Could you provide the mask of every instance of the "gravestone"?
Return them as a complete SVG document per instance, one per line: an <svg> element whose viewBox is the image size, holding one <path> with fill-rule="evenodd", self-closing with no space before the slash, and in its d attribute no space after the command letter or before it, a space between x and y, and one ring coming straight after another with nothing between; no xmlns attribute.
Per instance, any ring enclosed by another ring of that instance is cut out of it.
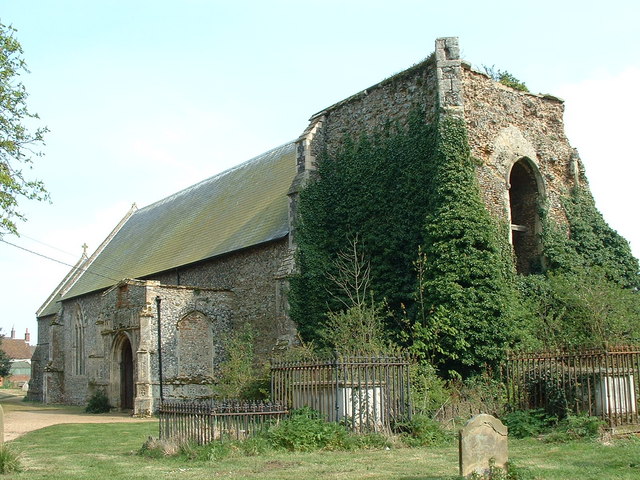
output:
<svg viewBox="0 0 640 480"><path fill-rule="evenodd" d="M508 459L507 428L499 419L487 414L480 414L472 417L459 432L459 461L460 475L465 477L475 473L483 475L489 471L491 464L495 467L505 469Z"/></svg>

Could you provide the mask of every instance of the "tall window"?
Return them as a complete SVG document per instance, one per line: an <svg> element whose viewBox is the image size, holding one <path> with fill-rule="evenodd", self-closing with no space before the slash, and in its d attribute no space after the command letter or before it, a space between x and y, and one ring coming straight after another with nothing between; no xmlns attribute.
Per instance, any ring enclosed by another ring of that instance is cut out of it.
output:
<svg viewBox="0 0 640 480"><path fill-rule="evenodd" d="M509 190L511 221L511 238L516 260L516 269L518 273L526 275L538 271L541 267L541 248L539 236L540 223L538 211L539 199L539 189L534 167L528 159L524 158L514 164L511 171L509 182L510 186Z"/></svg>
<svg viewBox="0 0 640 480"><path fill-rule="evenodd" d="M86 375L86 363L85 354L86 350L85 339L85 324L80 306L76 305L74 310L73 317L73 373L77 375Z"/></svg>

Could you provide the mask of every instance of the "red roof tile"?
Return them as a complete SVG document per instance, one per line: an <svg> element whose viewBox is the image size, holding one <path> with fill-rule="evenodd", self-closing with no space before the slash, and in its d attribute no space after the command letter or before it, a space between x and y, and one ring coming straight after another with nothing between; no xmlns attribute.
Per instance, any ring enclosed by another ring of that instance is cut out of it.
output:
<svg viewBox="0 0 640 480"><path fill-rule="evenodd" d="M10 359L31 359L32 355L30 346L26 343L24 339L13 339L4 337L0 341L0 349L4 351Z"/></svg>

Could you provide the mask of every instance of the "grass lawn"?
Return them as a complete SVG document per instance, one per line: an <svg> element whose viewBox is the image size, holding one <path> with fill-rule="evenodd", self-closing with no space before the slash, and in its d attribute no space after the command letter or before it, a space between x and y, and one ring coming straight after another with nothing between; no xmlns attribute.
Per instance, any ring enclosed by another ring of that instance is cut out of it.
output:
<svg viewBox="0 0 640 480"><path fill-rule="evenodd" d="M406 448L349 452L273 453L250 457L236 456L213 462L168 458L152 459L135 454L148 436L157 436L157 423L91 424L58 425L30 433L10 442L11 446L20 452L25 472L2 476L8 479L161 479L165 478L192 479L385 479L418 480L457 479L457 447L421 448ZM511 460L531 473L531 478L552 479L640 479L640 439L613 440L610 444L588 441L559 444L546 444L534 439L519 440L511 439L509 444Z"/></svg>

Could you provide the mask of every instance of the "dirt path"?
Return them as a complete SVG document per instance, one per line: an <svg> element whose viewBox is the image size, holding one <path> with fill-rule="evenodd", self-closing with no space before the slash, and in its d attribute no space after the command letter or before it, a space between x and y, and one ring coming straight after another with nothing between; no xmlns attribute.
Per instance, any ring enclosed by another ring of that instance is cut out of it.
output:
<svg viewBox="0 0 640 480"><path fill-rule="evenodd" d="M146 418L135 418L125 413L118 412L106 414L88 414L84 412L82 407L52 406L22 401L24 397L24 392L17 390L1 390L0 395L0 404L4 411L4 441L10 441L28 432L56 424L73 423L105 423L128 422L152 422L158 420Z"/></svg>

